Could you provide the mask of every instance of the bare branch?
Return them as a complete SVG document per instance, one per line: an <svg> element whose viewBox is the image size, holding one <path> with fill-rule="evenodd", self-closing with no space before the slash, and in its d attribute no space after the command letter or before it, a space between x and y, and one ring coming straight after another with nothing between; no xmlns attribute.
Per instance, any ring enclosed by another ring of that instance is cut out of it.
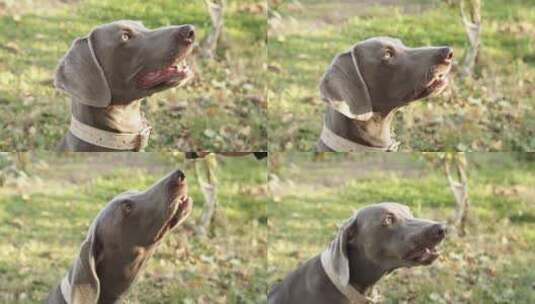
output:
<svg viewBox="0 0 535 304"><path fill-rule="evenodd" d="M221 38L223 32L224 24L224 13L226 5L226 0L205 0L206 5L212 22L212 30L201 44L200 53L202 57L210 59L214 59L217 50L218 42Z"/></svg>
<svg viewBox="0 0 535 304"><path fill-rule="evenodd" d="M470 45L469 46L465 54L462 72L462 76L472 76L477 58L479 54L481 43L481 0L460 0L460 10L463 23L468 39ZM466 11L465 4L468 1L469 8L467 13Z"/></svg>
<svg viewBox="0 0 535 304"><path fill-rule="evenodd" d="M210 154L203 158L195 161L195 166L197 178L204 198L204 204L201 216L197 224L196 231L197 235L204 237L208 234L209 228L213 220L218 205L217 192L217 180L215 172L217 165L217 160L215 154Z"/></svg>

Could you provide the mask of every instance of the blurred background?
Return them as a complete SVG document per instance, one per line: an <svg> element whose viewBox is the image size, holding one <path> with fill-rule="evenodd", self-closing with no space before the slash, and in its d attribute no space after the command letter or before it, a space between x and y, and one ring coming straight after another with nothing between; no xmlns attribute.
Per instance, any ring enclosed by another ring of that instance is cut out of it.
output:
<svg viewBox="0 0 535 304"><path fill-rule="evenodd" d="M53 85L53 78L56 66L75 38L85 36L96 26L117 20L128 19L140 20L150 29L164 26L190 23L196 26L198 32L196 48L189 61L196 75L195 79L184 87L167 90L147 98L142 107L153 129L147 151L175 150L184 151L263 151L267 150L266 119L267 102L265 97L266 29L266 2L261 0L150 0L0 0L0 130L0 151L53 150L68 128L70 115L70 99L66 94L57 92Z"/></svg>
<svg viewBox="0 0 535 304"><path fill-rule="evenodd" d="M319 137L326 104L320 99L318 86L320 78L336 54L345 51L357 42L375 36L389 36L399 38L409 47L450 45L454 48L454 64L449 87L441 95L411 104L396 114L393 124L397 139L401 142L400 151L535 151L535 16L535 2L531 0L337 0L330 1L312 0L269 0L269 81L269 101L270 149L274 151L289 150L312 151Z"/></svg>
<svg viewBox="0 0 535 304"><path fill-rule="evenodd" d="M112 198L126 190L143 190L176 168L182 169L186 174L194 204L193 212L189 219L165 238L129 292L124 303L180 303L184 304L233 303L264 303L267 278L266 262L267 240L267 160L257 160L252 156L231 158L212 155L196 160L184 160L182 153L157 154L153 153L79 153L67 154L27 153L0 153L0 303L40 303L58 283L73 263L89 226L97 214Z"/></svg>
<svg viewBox="0 0 535 304"><path fill-rule="evenodd" d="M440 247L442 255L432 266L398 270L379 281L376 287L387 303L535 303L535 254L535 157L528 153L340 153L313 154L302 153L270 153L270 186L273 196L268 205L269 231L268 265L270 286L282 279L291 271L326 248L335 235L339 226L359 208L379 202L399 202L409 206L415 216L449 222L449 235Z"/></svg>

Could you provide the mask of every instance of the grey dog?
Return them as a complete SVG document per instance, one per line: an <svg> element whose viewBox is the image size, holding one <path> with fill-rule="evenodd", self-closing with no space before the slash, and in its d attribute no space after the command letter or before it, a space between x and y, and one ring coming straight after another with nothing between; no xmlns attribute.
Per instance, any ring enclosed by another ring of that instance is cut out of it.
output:
<svg viewBox="0 0 535 304"><path fill-rule="evenodd" d="M315 256L284 278L281 283L273 287L268 296L268 304L344 304L367 303L366 293L382 276L400 267L408 267L431 264L439 255L436 246L444 239L446 232L446 226L440 223L413 217L408 207L397 203L381 203L362 208L343 225L329 247L319 255Z"/></svg>

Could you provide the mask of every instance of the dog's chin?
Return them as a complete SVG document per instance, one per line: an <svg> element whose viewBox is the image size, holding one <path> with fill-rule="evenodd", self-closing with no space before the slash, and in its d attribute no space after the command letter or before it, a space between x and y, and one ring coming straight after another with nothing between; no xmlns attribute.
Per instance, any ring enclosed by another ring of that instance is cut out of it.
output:
<svg viewBox="0 0 535 304"><path fill-rule="evenodd" d="M446 87L447 87L449 82L447 78L442 78L440 79L434 79L431 81L425 86L410 98L408 98L412 101L418 100L423 98L436 96L443 92Z"/></svg>
<svg viewBox="0 0 535 304"><path fill-rule="evenodd" d="M448 85L449 82L447 78L443 78L445 79L438 80L434 83L433 83L432 87L429 88L430 92L428 96L436 96L442 93Z"/></svg>

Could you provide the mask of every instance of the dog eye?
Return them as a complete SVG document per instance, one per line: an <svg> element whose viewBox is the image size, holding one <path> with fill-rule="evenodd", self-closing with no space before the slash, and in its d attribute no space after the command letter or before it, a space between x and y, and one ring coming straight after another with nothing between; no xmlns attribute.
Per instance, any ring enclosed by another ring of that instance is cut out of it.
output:
<svg viewBox="0 0 535 304"><path fill-rule="evenodd" d="M121 37L121 39L124 43L125 42L131 39L132 38L132 34L127 32L124 32Z"/></svg>
<svg viewBox="0 0 535 304"><path fill-rule="evenodd" d="M133 210L134 209L134 205L132 201L126 200L121 203L122 207L122 209L126 215L129 215Z"/></svg>
<svg viewBox="0 0 535 304"><path fill-rule="evenodd" d="M383 59L387 60L391 59L394 55L394 52L392 50L388 49L385 52Z"/></svg>
<svg viewBox="0 0 535 304"><path fill-rule="evenodd" d="M389 214L387 215L386 216L383 221L383 224L386 226L392 225L394 223L394 219L393 215Z"/></svg>

